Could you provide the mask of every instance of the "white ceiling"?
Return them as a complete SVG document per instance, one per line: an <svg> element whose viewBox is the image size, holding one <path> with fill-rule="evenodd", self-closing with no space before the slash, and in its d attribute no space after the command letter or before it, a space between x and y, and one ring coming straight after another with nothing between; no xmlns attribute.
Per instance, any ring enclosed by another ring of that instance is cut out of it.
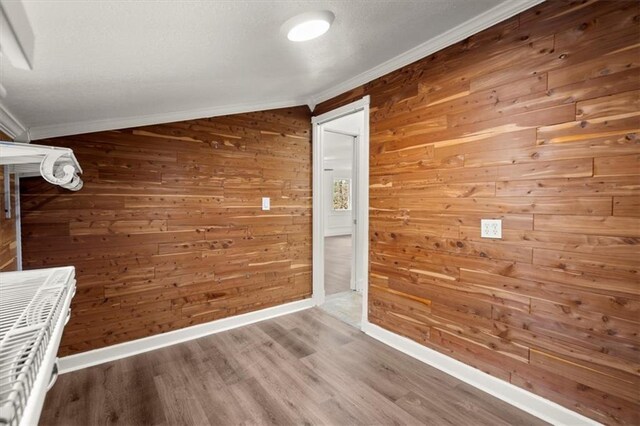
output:
<svg viewBox="0 0 640 426"><path fill-rule="evenodd" d="M353 87L389 71L383 67L403 65L397 58L407 63L426 50L415 50L433 40L451 44L454 36L461 40L466 31L476 31L525 9L540 0L419 0L261 1L25 1L24 7L35 36L34 70L26 71L13 68L6 59L0 64L1 82L7 92L0 105L31 131L33 138L210 116L228 113L314 103L335 95L349 84ZM336 16L330 31L318 39L302 43L289 42L280 31L281 24L296 14L314 10L331 10Z"/></svg>

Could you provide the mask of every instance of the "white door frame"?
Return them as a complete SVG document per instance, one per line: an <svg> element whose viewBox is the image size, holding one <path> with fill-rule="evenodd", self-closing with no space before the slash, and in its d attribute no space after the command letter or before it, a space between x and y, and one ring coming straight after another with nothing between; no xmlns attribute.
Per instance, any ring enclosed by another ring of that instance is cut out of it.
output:
<svg viewBox="0 0 640 426"><path fill-rule="evenodd" d="M358 188L355 199L357 207L355 214L356 228L355 238L353 243L357 249L354 264L356 268L356 279L361 281L355 285L362 290L362 301L363 305L361 327L368 323L368 259L369 185L369 107L370 99L368 95L359 100L321 115L312 117L313 159L313 231L312 236L313 240L312 281L313 300L316 305L322 305L325 300L324 271L324 235L323 188L324 190L323 173L324 143L323 138L323 126L333 120L356 112L363 111L363 121L360 127L361 133L357 139L356 155L354 159L354 181Z"/></svg>

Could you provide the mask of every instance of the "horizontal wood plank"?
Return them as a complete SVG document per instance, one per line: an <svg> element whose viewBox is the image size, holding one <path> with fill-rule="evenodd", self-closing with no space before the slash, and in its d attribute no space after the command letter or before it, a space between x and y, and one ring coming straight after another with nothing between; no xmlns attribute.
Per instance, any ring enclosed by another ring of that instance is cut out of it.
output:
<svg viewBox="0 0 640 426"><path fill-rule="evenodd" d="M89 134L47 140L45 144L72 147L84 170L82 191L71 193L54 187L37 178L22 180L22 191L24 264L26 268L47 267L72 264L76 266L78 292L73 301L72 318L64 333L59 355L66 355L110 345L308 297L311 292L311 167L310 116L305 107L278 110ZM273 208L267 212L261 210L261 196L271 196Z"/></svg>
<svg viewBox="0 0 640 426"><path fill-rule="evenodd" d="M317 106L313 114L321 114L367 95L371 98L370 229L370 321L606 424L639 424L638 365L640 289L637 267L640 256L640 48L638 44L640 4L633 1L557 1L541 4L447 48ZM480 219L502 219L502 238L494 240L480 237Z"/></svg>

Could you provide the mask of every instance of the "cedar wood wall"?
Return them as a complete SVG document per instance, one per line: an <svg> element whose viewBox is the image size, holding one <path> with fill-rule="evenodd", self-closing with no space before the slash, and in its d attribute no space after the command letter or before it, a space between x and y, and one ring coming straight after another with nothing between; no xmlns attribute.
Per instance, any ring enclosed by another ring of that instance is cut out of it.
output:
<svg viewBox="0 0 640 426"><path fill-rule="evenodd" d="M5 271L15 271L17 268L17 246L16 233L15 210L15 195L13 178L4 175L4 166L0 166L0 272ZM11 217L7 219L5 216L5 190L4 181L5 177L11 179L10 183L11 203ZM8 138L0 137L1 140L8 140ZM4 135L0 133L0 136Z"/></svg>
<svg viewBox="0 0 640 426"><path fill-rule="evenodd" d="M370 321L602 422L638 424L640 383L638 344L640 289L638 278L640 230L639 62L639 2L579 2L549 1L444 50L318 106L316 115L367 95L371 95L370 218ZM503 218L503 240L495 241L479 238L480 218Z"/></svg>
<svg viewBox="0 0 640 426"><path fill-rule="evenodd" d="M638 114L638 2L549 1L451 47L320 105L314 115L371 94L370 321L605 423L638 423L638 313L640 302L637 274L640 236ZM78 266L79 287L61 354L83 351L310 295L310 155L308 114L299 109L202 120L46 141L74 148L85 170L86 187L78 194L56 190L36 180L23 185L25 260L28 267L70 264ZM479 239L479 218L503 218L503 241ZM259 190L272 192L274 210L265 217L259 210Z"/></svg>
<svg viewBox="0 0 640 426"><path fill-rule="evenodd" d="M72 317L65 330L59 356L73 354L309 297L311 293L311 166L310 115L307 107L292 108L51 139L39 143L72 148L83 169L84 188L75 193L52 186L40 178L22 180L21 196L24 263L25 269L75 264L78 289L72 303ZM261 211L261 196L271 196L271 211Z"/></svg>

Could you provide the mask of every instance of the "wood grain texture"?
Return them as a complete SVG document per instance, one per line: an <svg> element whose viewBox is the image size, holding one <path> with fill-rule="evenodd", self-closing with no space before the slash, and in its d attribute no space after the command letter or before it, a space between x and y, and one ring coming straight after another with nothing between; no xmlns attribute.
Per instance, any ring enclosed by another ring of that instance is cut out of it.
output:
<svg viewBox="0 0 640 426"><path fill-rule="evenodd" d="M15 209L15 197L14 182L13 178L5 175L4 170L4 166L0 166L0 272L5 271L13 271L17 270L17 247ZM5 218L5 179L10 179L10 202L11 218ZM4 140L8 139L5 135L0 132L0 139Z"/></svg>
<svg viewBox="0 0 640 426"><path fill-rule="evenodd" d="M315 308L207 337L63 375L47 395L41 420L44 425L178 425L393 425L442 424L469 425L542 425L546 423L508 404L379 342Z"/></svg>
<svg viewBox="0 0 640 426"><path fill-rule="evenodd" d="M638 108L640 83L640 3L631 1L556 1L548 1L448 48L317 106L316 115L370 94L371 98L370 243L369 320L606 424L640 424L640 216L640 112ZM480 239L480 218L503 218L503 239L495 241Z"/></svg>
<svg viewBox="0 0 640 426"><path fill-rule="evenodd" d="M77 274L77 292L72 305L73 314L63 336L60 355L81 352L309 297L311 292L311 171L310 115L306 107L293 108L51 139L41 143L72 148L83 168L84 188L76 193L57 189L38 178L24 180L22 188L24 263L26 268L74 264ZM261 211L262 196L271 197L271 211Z"/></svg>

